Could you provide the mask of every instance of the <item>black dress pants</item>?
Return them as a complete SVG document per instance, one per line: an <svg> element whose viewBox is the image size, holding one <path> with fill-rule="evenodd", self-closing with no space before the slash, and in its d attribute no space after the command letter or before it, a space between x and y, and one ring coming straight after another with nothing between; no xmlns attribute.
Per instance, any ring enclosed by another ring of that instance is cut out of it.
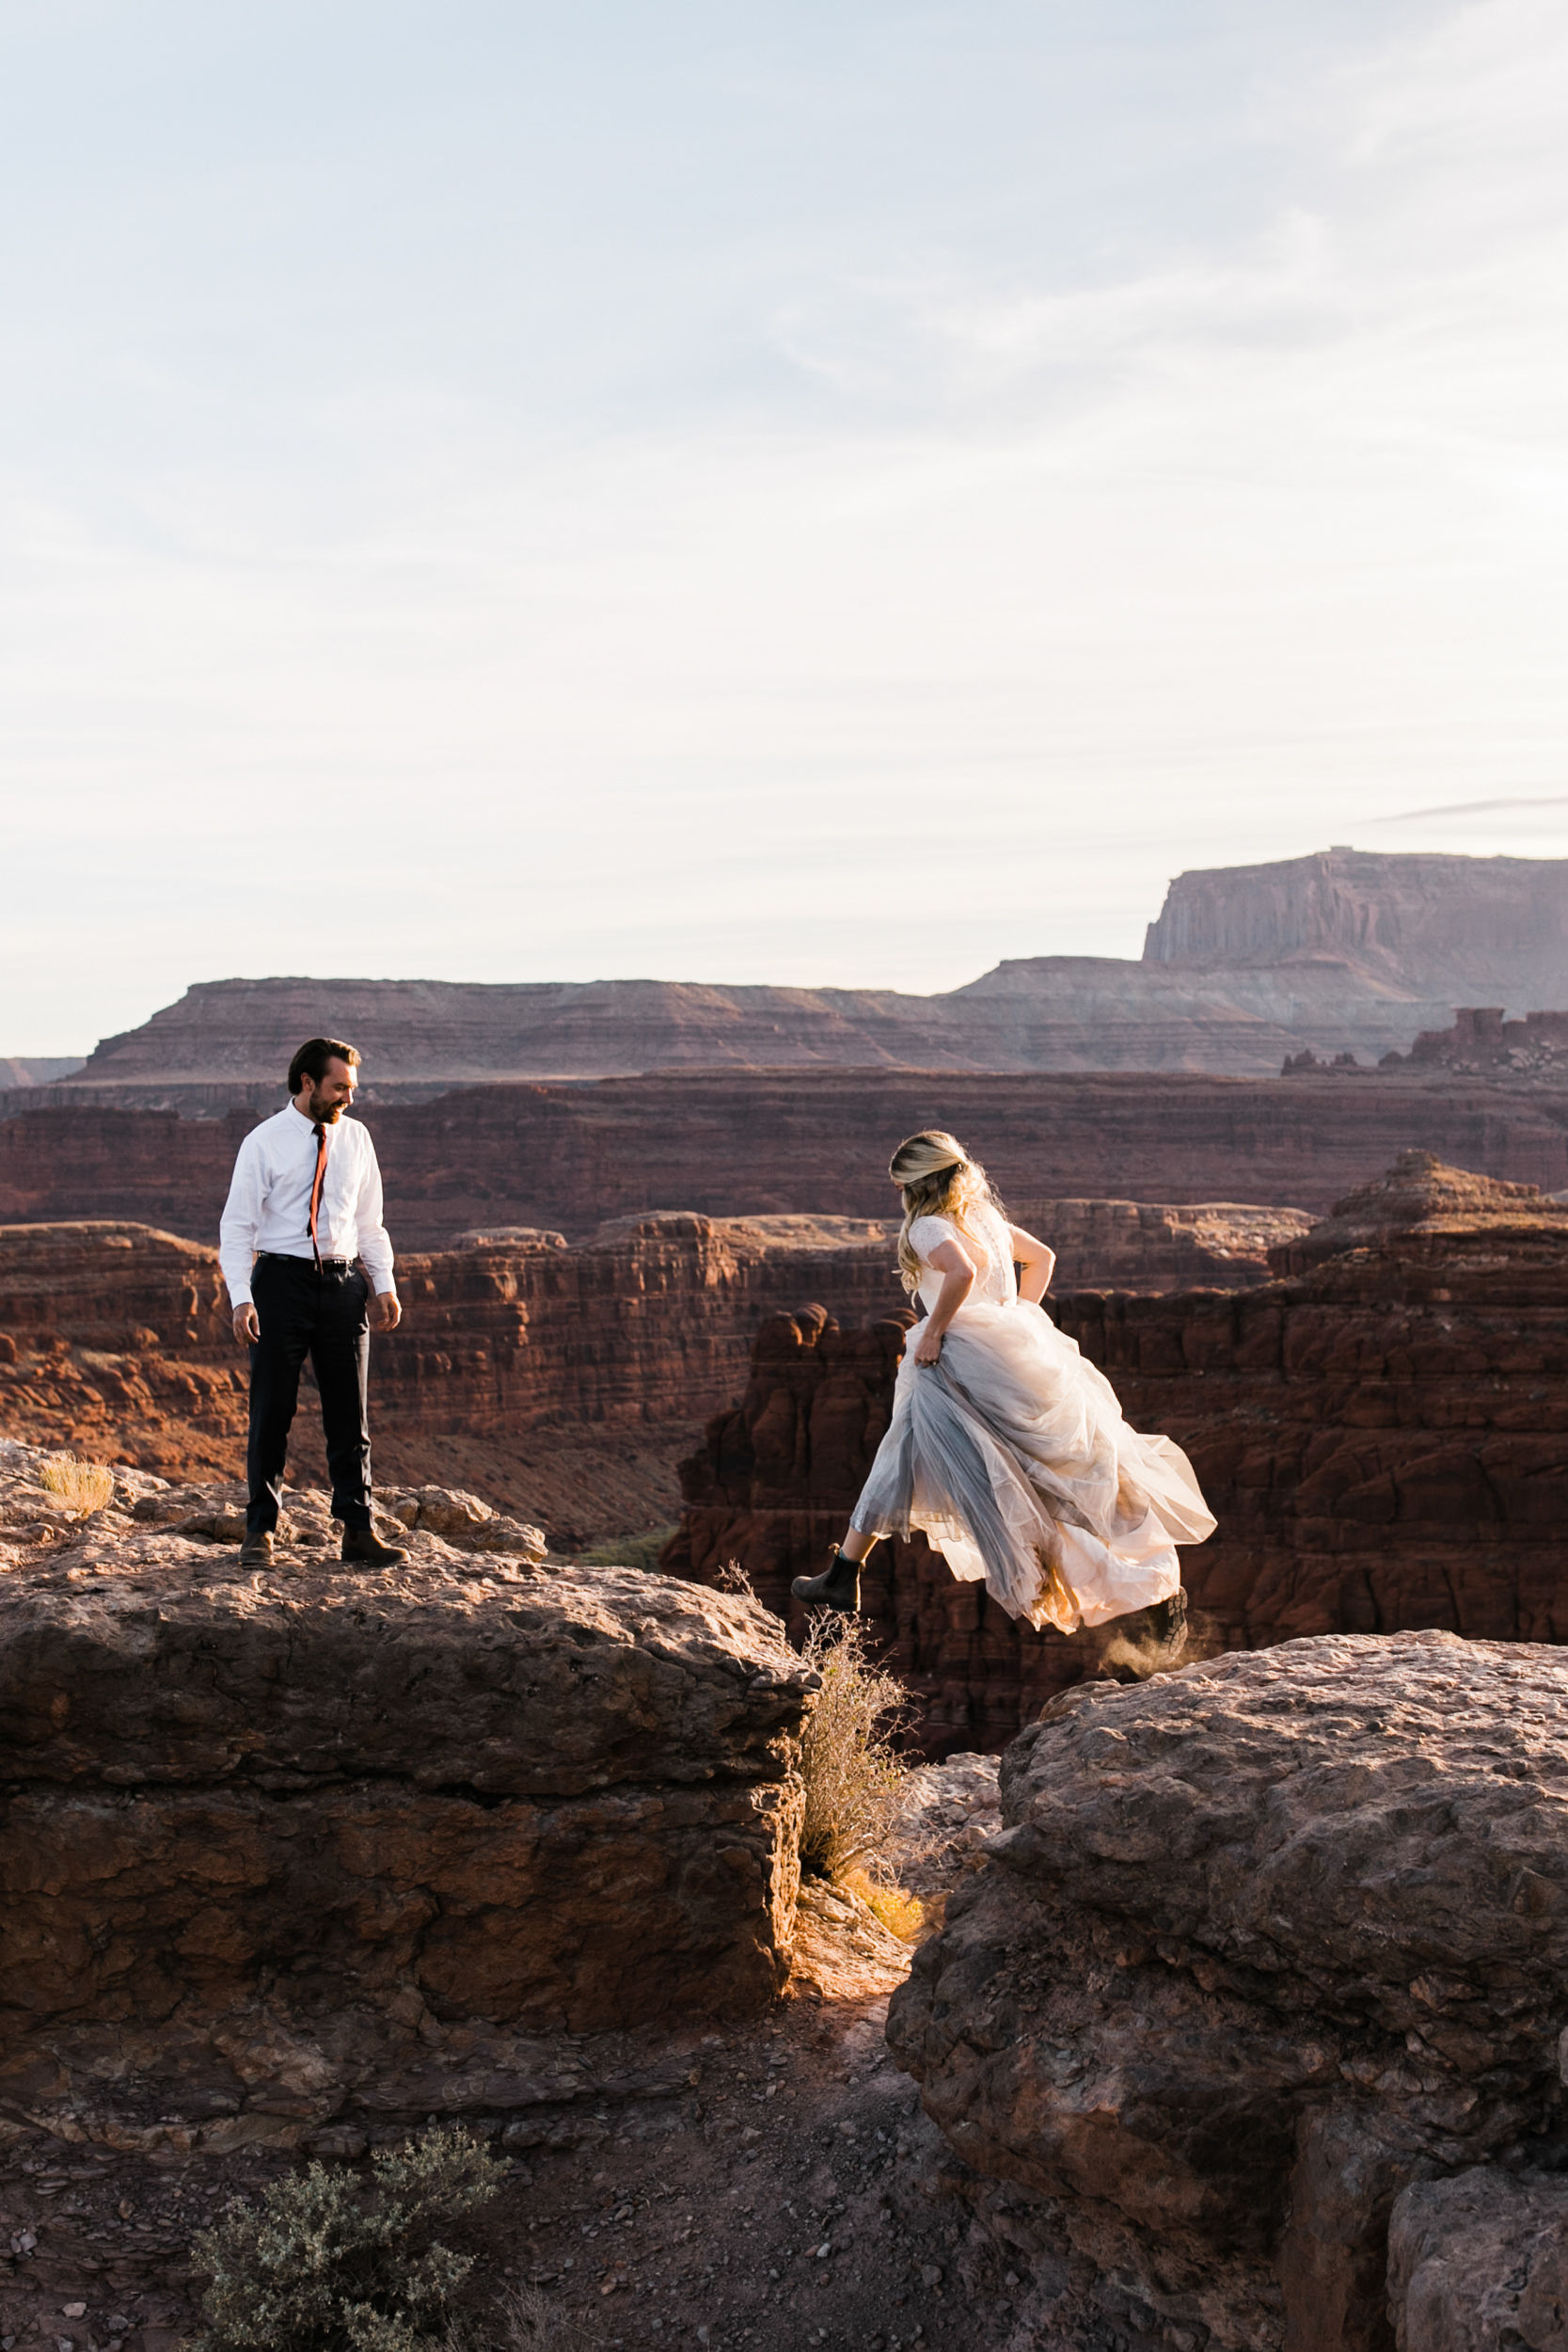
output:
<svg viewBox="0 0 1568 2352"><path fill-rule="evenodd" d="M318 1270L313 1259L261 1255L253 1267L252 1291L261 1337L250 1345L247 1532L271 1534L277 1526L290 1430L296 1408L301 1367L309 1355L319 1390L327 1458L332 1480L332 1516L352 1530L371 1527L368 1410L368 1282L354 1266L328 1264Z"/></svg>

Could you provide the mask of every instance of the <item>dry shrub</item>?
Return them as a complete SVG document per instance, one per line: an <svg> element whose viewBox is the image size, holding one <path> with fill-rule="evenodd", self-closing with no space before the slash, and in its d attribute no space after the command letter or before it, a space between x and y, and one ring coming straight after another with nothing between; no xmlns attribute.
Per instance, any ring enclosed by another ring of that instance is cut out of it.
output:
<svg viewBox="0 0 1568 2352"><path fill-rule="evenodd" d="M593 2341L573 2319L538 2288L526 2287L508 2292L501 2299L500 2310L503 2330L500 2341L505 2352L594 2352Z"/></svg>
<svg viewBox="0 0 1568 2352"><path fill-rule="evenodd" d="M201 2306L208 2325L189 2342L189 2352L428 2352L431 2346L475 2347L483 2340L455 2304L473 2264L434 2239L432 2230L491 2198L506 2169L467 2131L441 2130L374 2157L370 2177L314 2163L273 2185L255 2207L244 2201L193 2243L196 2263L213 2276Z"/></svg>
<svg viewBox="0 0 1568 2352"><path fill-rule="evenodd" d="M805 1789L805 1811L800 1844L801 1862L832 1881L845 1883L855 1868L885 1885L893 1876L888 1849L911 1804L910 1770L888 1738L911 1714L907 1691L894 1677L876 1668L866 1657L864 1630L855 1617L832 1620L824 1615L814 1621L803 1645L804 1661L821 1676L821 1686L802 1735L800 1767Z"/></svg>
<svg viewBox="0 0 1568 2352"><path fill-rule="evenodd" d="M83 1517L106 1506L114 1497L113 1472L105 1466L86 1462L63 1452L45 1458L38 1472L40 1486Z"/></svg>
<svg viewBox="0 0 1568 2352"><path fill-rule="evenodd" d="M906 1943L918 1940L927 1922L926 1903L899 1885L873 1879L863 1867L852 1867L840 1883L847 1890L858 1896L891 1933Z"/></svg>
<svg viewBox="0 0 1568 2352"><path fill-rule="evenodd" d="M747 1570L737 1560L730 1558L714 1573L713 1587L719 1591L752 1599L758 1598Z"/></svg>

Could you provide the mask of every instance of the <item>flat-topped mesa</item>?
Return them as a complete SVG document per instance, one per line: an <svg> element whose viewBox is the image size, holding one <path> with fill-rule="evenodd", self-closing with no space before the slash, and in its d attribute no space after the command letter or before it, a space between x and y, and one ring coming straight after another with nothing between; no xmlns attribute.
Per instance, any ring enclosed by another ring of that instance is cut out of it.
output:
<svg viewBox="0 0 1568 2352"><path fill-rule="evenodd" d="M1338 961L1370 983L1398 984L1418 994L1474 1004L1481 995L1502 993L1514 1009L1568 1003L1568 861L1423 853L1370 853L1339 848L1260 866L1186 872L1171 882L1161 916L1148 928L1144 958L1162 964L1293 963L1320 960ZM1475 985L1484 973L1492 977L1490 990Z"/></svg>
<svg viewBox="0 0 1568 2352"><path fill-rule="evenodd" d="M1120 2292L1113 2307L1148 2338L1208 2343L1222 2352L1374 2352L1391 2343L1386 2298L1416 2266L1407 2251L1388 2280L1389 2214L1405 2185L1494 2164L1556 2184L1566 2114L1557 2045L1568 2004L1568 1761L1560 1652L1423 1633L1375 1639L1333 1637L1219 1658L1130 1690L1090 1685L1063 1696L1008 1749L1000 1773L1004 1831L892 2000L888 2041L965 2165L1056 2199L1074 2252ZM1553 2343L1560 2334L1429 2336L1401 2292L1401 2344Z"/></svg>
<svg viewBox="0 0 1568 2352"><path fill-rule="evenodd" d="M472 2080L454 2105L498 2112L542 2098L507 2037L602 2031L763 2007L784 1980L797 1886L800 1792L793 1759L814 1677L754 1603L626 1568L550 1568L444 1539L462 1496L406 1510L404 1569L341 1573L331 1557L325 1498L293 1498L293 1543L276 1569L243 1574L224 1525L231 1495L168 1497L186 1516L160 1525L160 1482L119 1473L111 1504L87 1517L39 1483L40 1457L10 1446L0 1462L0 1523L18 1535L0 1627L0 1896L8 1924L0 1966L0 2114L95 2111L89 2137L110 2137L164 2079L216 2094L230 2139L277 2137L280 2114L299 2132L352 2106L401 2113L455 2103L404 2080L462 2059Z"/></svg>
<svg viewBox="0 0 1568 2352"><path fill-rule="evenodd" d="M1276 1274L1296 1275L1354 1251L1377 1250L1411 1263L1440 1263L1458 1273L1465 1270L1463 1243L1484 1235L1491 1268L1497 1267L1499 1251L1555 1259L1568 1243L1568 1206L1529 1184L1504 1182L1447 1165L1430 1152L1411 1149L1400 1154L1383 1177L1358 1187L1334 1205L1333 1213L1305 1232L1285 1237L1269 1248L1267 1260Z"/></svg>

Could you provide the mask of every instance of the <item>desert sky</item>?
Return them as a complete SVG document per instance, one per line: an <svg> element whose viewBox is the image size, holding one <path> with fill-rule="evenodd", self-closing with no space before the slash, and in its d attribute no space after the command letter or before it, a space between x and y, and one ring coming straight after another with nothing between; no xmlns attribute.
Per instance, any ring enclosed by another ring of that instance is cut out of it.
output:
<svg viewBox="0 0 1568 2352"><path fill-rule="evenodd" d="M298 971L522 980L637 976L943 990L1012 955L1136 954L1172 873L1328 847L1568 855L1568 14L1539 0L977 0L919 8L884 0L7 0L0 8L0 1053L81 1052L205 977Z"/></svg>

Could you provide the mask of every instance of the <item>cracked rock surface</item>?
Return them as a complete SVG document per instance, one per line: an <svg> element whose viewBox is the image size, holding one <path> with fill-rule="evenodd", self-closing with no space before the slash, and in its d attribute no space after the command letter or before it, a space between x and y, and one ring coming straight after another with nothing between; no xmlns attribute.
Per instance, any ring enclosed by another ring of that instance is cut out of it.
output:
<svg viewBox="0 0 1568 2352"><path fill-rule="evenodd" d="M1085 1685L1055 1701L1002 1759L1003 1828L892 2002L889 2041L956 2151L975 2172L1028 2185L1055 2201L1074 2249L1124 2293L1143 2328L1243 2352L1350 2352L1385 2344L1389 2213L1402 2190L1481 2166L1553 2173L1568 2161L1557 2040L1568 2016L1568 1721L1560 1651L1417 1633L1385 1638L1333 1636L1222 1657L1136 1687Z"/></svg>
<svg viewBox="0 0 1568 2352"><path fill-rule="evenodd" d="M83 2131L109 2145L292 2143L330 2124L353 2137L368 2115L398 2117L484 2103L522 2116L553 2101L539 2037L622 2029L692 2012L732 2016L765 2006L784 1979L798 1881L795 1742L813 1678L756 1604L629 1569L546 1566L456 1546L415 1518L406 1566L364 1572L300 1541L271 1570L241 1571L236 1549L190 1527L220 1514L221 1496L160 1525L158 1481L120 1472L108 1507L77 1517L36 1483L42 1459L12 1446L0 1469L0 1514L18 1532L49 1531L12 1551L0 1623L0 2120Z"/></svg>

